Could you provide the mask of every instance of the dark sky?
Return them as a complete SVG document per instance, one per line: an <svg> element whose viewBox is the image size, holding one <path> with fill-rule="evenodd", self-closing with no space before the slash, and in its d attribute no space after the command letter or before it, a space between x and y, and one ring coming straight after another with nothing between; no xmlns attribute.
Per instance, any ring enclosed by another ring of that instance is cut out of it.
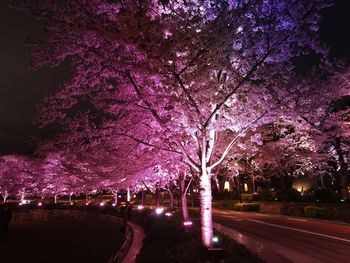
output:
<svg viewBox="0 0 350 263"><path fill-rule="evenodd" d="M36 128L32 123L36 113L36 105L46 93L57 88L59 84L63 81L66 72L63 68L51 69L44 69L36 71L32 71L27 68L30 58L30 56L23 43L28 36L39 36L42 29L40 25L33 16L24 13L20 13L7 7L6 1L0 1L0 31L1 35L0 44L0 126L0 153L29 153L32 147L28 142L28 137L34 135L41 136L50 133L49 129L44 130Z"/></svg>
<svg viewBox="0 0 350 263"><path fill-rule="evenodd" d="M27 14L17 12L7 7L6 1L0 0L0 31L1 35L0 42L0 130L0 154L17 153L28 153L32 150L32 146L28 142L29 136L47 136L52 133L52 129L41 130L35 127L32 122L36 114L36 106L45 94L56 89L63 81L67 74L67 69L62 67L53 69L45 69L34 71L27 69L30 57L24 46L24 42L27 37L40 36L41 28L40 23L31 16ZM336 5L328 10L323 16L324 21L321 28L321 36L331 48L331 54L338 57L347 58L350 62L350 15L349 0L337 0Z"/></svg>

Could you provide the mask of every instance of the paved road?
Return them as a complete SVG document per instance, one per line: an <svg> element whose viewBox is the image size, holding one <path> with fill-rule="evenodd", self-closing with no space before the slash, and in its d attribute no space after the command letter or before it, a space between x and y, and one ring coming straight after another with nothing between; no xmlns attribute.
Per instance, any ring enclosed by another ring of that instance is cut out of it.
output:
<svg viewBox="0 0 350 263"><path fill-rule="evenodd" d="M322 262L333 263L346 263L350 262L350 224L339 224L326 221L320 221L291 217L248 212L233 212L214 210L214 221L219 224L234 230L236 239L241 242L246 237L247 239L257 241L258 246L255 251L261 251L265 249L271 250L279 255L279 260L271 259L270 262L282 262L318 263Z"/></svg>
<svg viewBox="0 0 350 263"><path fill-rule="evenodd" d="M322 221L284 216L249 212L238 212L214 210L213 213L214 222L226 232L239 242L242 243L259 255L268 262L273 263L285 263L289 262L306 263L350 263L350 225L334 223L327 221Z"/></svg>

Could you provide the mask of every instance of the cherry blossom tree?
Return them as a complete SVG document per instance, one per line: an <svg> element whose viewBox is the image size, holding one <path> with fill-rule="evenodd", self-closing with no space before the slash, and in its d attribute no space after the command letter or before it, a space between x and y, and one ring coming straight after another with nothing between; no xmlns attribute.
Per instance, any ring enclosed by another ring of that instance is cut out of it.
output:
<svg viewBox="0 0 350 263"><path fill-rule="evenodd" d="M35 194L39 193L38 184L40 180L40 175L36 172L38 171L37 162L27 157L16 155L6 155L1 157L0 164L1 162L1 187L3 198L6 203L6 198L10 195L17 195L20 197L20 201L23 202L28 193Z"/></svg>
<svg viewBox="0 0 350 263"><path fill-rule="evenodd" d="M84 100L100 113L98 129L114 129L114 133L157 148L178 153L188 165L200 175L200 189L202 244L208 247L212 245L211 178L213 170L224 160L239 138L262 124L273 122L277 117L289 114L293 109L287 106L294 103L304 91L304 86L289 82L293 72L292 58L312 52L323 56L327 51L319 44L317 35L320 10L327 6L327 1L316 0L290 1L265 1L261 0L233 1L192 0L188 1L130 1L116 2L96 0L92 1L17 1L17 6L32 11L45 24L46 38L32 41L28 44L34 56L33 68L45 65L56 66L66 60L71 61L73 77L55 94L48 96L40 109L38 122L43 124L56 120L64 121L68 115L67 110L79 105ZM223 149L215 147L220 131L233 130L233 137ZM215 151L222 151L217 159L212 156Z"/></svg>

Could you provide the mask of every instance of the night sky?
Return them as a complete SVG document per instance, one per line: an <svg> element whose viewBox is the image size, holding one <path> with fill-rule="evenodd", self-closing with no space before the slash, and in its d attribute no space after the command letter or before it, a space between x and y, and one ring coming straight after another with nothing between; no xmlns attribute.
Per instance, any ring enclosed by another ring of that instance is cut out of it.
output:
<svg viewBox="0 0 350 263"><path fill-rule="evenodd" d="M32 152L33 147L28 142L30 136L47 137L54 133L55 128L39 129L32 124L32 122L36 114L36 106L41 100L46 93L51 92L58 88L68 74L67 67L62 67L51 69L47 68L35 71L27 69L30 57L24 45L25 39L28 37L40 36L42 28L39 22L32 16L24 13L20 13L7 7L6 1L0 1L0 30L1 34L0 47L0 70L1 74L0 83L0 154L18 153L23 154ZM335 6L327 10L323 16L323 22L321 26L321 37L331 48L331 55L340 58L346 58L349 63L350 59L350 0L337 0Z"/></svg>

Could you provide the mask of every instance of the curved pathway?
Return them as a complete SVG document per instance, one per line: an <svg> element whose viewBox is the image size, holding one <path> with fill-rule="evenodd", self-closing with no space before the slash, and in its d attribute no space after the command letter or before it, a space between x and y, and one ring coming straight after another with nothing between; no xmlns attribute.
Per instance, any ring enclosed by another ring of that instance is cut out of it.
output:
<svg viewBox="0 0 350 263"><path fill-rule="evenodd" d="M131 228L133 232L133 239L131 245L127 254L122 262L123 263L131 263L135 262L136 258L136 257L140 252L142 248L143 244L143 240L145 236L143 229L138 225L131 222L128 223L128 224Z"/></svg>

